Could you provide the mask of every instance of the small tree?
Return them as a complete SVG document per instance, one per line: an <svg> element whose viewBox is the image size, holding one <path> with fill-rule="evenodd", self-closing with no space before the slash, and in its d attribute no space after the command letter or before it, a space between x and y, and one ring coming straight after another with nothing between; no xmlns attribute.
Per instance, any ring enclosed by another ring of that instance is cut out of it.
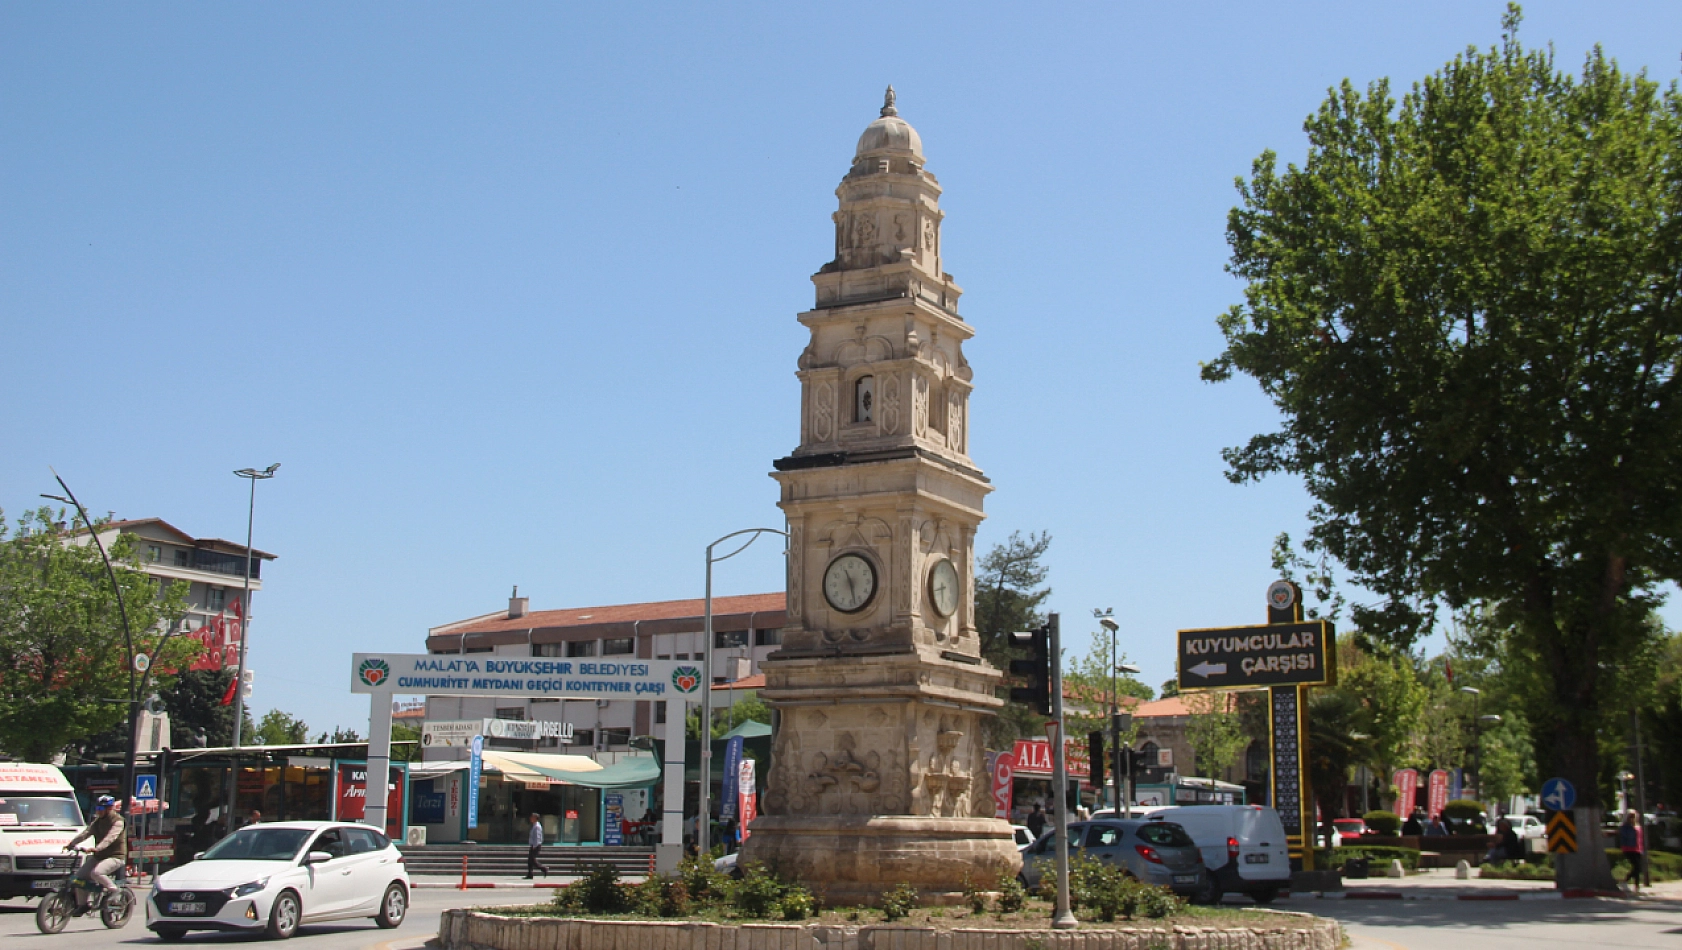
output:
<svg viewBox="0 0 1682 950"><path fill-rule="evenodd" d="M1195 753L1195 770L1197 775L1219 779L1228 767L1234 764L1250 742L1233 696L1225 692L1200 691L1184 694L1189 716L1185 737Z"/></svg>

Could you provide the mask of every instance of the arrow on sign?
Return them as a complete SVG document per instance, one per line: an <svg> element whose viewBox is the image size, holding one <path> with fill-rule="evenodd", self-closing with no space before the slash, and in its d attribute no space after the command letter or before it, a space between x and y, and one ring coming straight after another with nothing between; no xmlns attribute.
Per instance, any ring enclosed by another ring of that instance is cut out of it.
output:
<svg viewBox="0 0 1682 950"><path fill-rule="evenodd" d="M1205 661L1191 668L1190 672L1204 678L1207 678L1213 675L1221 675L1227 672L1227 663L1210 663Z"/></svg>

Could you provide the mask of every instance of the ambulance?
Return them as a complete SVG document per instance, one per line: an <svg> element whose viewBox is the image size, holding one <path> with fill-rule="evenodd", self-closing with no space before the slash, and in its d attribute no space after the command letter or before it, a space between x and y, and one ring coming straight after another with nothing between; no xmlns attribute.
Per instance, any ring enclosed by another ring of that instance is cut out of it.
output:
<svg viewBox="0 0 1682 950"><path fill-rule="evenodd" d="M64 845L84 828L84 820L71 785L57 767L44 764L0 762L0 898L41 896L78 867L82 856L64 852Z"/></svg>

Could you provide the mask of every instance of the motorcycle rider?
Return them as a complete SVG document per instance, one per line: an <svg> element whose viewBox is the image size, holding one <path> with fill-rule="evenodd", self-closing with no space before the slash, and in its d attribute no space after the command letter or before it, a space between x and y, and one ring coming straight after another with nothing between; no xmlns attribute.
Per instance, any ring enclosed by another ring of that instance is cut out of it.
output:
<svg viewBox="0 0 1682 950"><path fill-rule="evenodd" d="M126 833L120 805L111 795L101 795L95 800L95 816L85 829L66 844L64 849L69 850L84 839L92 838L94 843L90 852L72 877L90 881L100 887L108 897L118 889L110 875L120 870L126 862ZM75 888L79 911L87 907L88 897L81 888Z"/></svg>

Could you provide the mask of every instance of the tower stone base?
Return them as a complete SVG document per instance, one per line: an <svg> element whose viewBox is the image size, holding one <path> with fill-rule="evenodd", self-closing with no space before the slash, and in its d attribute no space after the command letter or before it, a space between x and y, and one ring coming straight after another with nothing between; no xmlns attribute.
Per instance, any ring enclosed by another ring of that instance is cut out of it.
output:
<svg viewBox="0 0 1682 950"><path fill-rule="evenodd" d="M786 879L806 883L827 906L874 905L883 893L905 882L917 888L926 903L959 903L966 881L983 890L994 890L1000 878L1014 878L1020 869L1020 858L1009 823L995 818L944 818L881 815L875 816L767 816L754 821L752 835L743 848L742 859L764 862Z"/></svg>
<svg viewBox="0 0 1682 950"><path fill-rule="evenodd" d="M885 891L908 882L931 901L954 900L968 883L987 890L1021 869L1009 822L995 818L980 725L1000 704L991 691L1000 674L977 658L952 659L915 650L875 656L831 648L825 656L802 657L788 648L767 659L764 699L780 713L763 815L753 823L741 860L763 862L785 877L806 884L829 905L872 903Z"/></svg>

